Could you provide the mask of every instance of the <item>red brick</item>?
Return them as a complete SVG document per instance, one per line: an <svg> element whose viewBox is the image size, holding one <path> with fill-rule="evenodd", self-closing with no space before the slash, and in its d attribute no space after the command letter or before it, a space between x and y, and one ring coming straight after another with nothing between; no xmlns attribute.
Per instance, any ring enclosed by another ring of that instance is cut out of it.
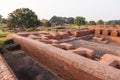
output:
<svg viewBox="0 0 120 80"><path fill-rule="evenodd" d="M39 62L40 63L47 67L50 70L61 76L64 80L119 80L120 78L120 70L116 69L106 65L103 65L96 61L79 56L75 54L68 54L68 51L63 50L47 44L45 44L41 42L36 41L36 42L33 40L19 36L14 34L15 35L9 35L10 38L11 36L14 40L16 42L20 44L23 50L27 51L29 55Z"/></svg>
<svg viewBox="0 0 120 80"><path fill-rule="evenodd" d="M0 62L0 80L17 80L17 77L15 76L13 72L8 65L5 60L0 53L0 59L1 57Z"/></svg>
<svg viewBox="0 0 120 80"><path fill-rule="evenodd" d="M117 64L120 70L120 57L112 55L113 54L104 54L101 58L99 62L106 65L112 66L117 68Z"/></svg>
<svg viewBox="0 0 120 80"><path fill-rule="evenodd" d="M69 34L66 32L58 32L62 39L64 39L69 38Z"/></svg>
<svg viewBox="0 0 120 80"><path fill-rule="evenodd" d="M112 31L111 34L111 36L116 37L118 37L118 32L116 31Z"/></svg>
<svg viewBox="0 0 120 80"><path fill-rule="evenodd" d="M84 50L67 50L67 51L78 54L78 55L85 56L86 51Z"/></svg>
<svg viewBox="0 0 120 80"><path fill-rule="evenodd" d="M73 48L75 47L71 44L67 43L62 43L58 45L64 46L65 50L75 49Z"/></svg>
<svg viewBox="0 0 120 80"><path fill-rule="evenodd" d="M95 29L95 35L97 36L101 35L102 31L101 29Z"/></svg>
<svg viewBox="0 0 120 80"><path fill-rule="evenodd" d="M57 40L61 39L61 36L56 32L57 33L53 32L50 32L50 34L52 38L52 39L56 39Z"/></svg>
<svg viewBox="0 0 120 80"><path fill-rule="evenodd" d="M96 55L95 51L87 48L80 47L80 48L75 49L78 50L82 50L86 51L85 56L86 57L91 59L95 59L95 55Z"/></svg>
<svg viewBox="0 0 120 80"><path fill-rule="evenodd" d="M41 37L30 34L29 36L28 34L28 38L35 39L41 39Z"/></svg>

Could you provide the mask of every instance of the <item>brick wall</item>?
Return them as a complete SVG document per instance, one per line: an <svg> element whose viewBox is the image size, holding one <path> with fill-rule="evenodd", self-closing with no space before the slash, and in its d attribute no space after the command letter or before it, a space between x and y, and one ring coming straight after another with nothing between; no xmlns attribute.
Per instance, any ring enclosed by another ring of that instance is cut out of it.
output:
<svg viewBox="0 0 120 80"><path fill-rule="evenodd" d="M0 55L0 80L18 80L10 68L1 54Z"/></svg>
<svg viewBox="0 0 120 80"><path fill-rule="evenodd" d="M120 80L120 72L119 70L106 65L103 65L98 62L91 60L81 56L79 56L76 54L68 54L68 52L64 50L54 47L48 44L45 44L41 42L30 39L13 34L7 36L10 38L13 38L15 42L19 43L21 45L22 49L28 52L29 53L27 54L31 56L40 63L42 64L52 71L56 73L64 79L67 80Z"/></svg>

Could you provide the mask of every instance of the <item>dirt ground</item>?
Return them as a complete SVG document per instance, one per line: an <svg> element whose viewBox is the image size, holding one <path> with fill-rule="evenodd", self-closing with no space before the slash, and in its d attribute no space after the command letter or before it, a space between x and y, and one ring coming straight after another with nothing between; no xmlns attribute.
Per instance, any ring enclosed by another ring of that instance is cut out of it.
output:
<svg viewBox="0 0 120 80"><path fill-rule="evenodd" d="M62 79L55 74L51 72L42 65L38 63L29 56L26 54L25 53L25 52L21 50L16 50L18 51L12 51L4 54L4 56L7 62L15 74L18 78L18 80L64 80Z"/></svg>
<svg viewBox="0 0 120 80"><path fill-rule="evenodd" d="M95 50L96 53L98 57L100 57L106 53L112 54L118 56L120 56L120 46L119 48L120 44L120 43L112 42L107 43L109 44L104 44L96 42L92 40L84 40L80 39L82 40L76 40L68 42L69 43L73 44L75 48L82 47L83 47Z"/></svg>

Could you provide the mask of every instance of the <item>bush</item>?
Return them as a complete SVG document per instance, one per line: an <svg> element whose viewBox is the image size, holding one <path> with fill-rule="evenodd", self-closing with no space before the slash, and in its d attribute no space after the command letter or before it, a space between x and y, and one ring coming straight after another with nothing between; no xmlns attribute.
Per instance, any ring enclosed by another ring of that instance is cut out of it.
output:
<svg viewBox="0 0 120 80"><path fill-rule="evenodd" d="M7 40L3 43L8 44L13 44L14 42L14 40L12 39L8 39L10 40Z"/></svg>
<svg viewBox="0 0 120 80"><path fill-rule="evenodd" d="M54 29L65 29L65 27L63 26L58 26Z"/></svg>
<svg viewBox="0 0 120 80"><path fill-rule="evenodd" d="M51 23L50 22L46 22L44 25L47 27L51 27Z"/></svg>

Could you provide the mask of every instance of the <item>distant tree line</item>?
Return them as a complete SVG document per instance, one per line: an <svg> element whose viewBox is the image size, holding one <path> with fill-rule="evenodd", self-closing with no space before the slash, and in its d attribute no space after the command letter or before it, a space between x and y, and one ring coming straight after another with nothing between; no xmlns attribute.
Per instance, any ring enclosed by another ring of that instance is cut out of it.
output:
<svg viewBox="0 0 120 80"><path fill-rule="evenodd" d="M81 16L78 16L74 18L75 17L65 17L55 16L51 17L51 19L49 20L45 20L43 23L42 20L39 20L38 17L35 13L36 12L34 12L28 8L20 8L18 9L17 9L9 14L7 19L3 18L1 14L0 17L0 24L2 24L6 23L8 27L14 27L12 28L18 27L29 28L33 27L34 29L34 27L43 26L49 27L53 25L55 25L55 26L67 24L80 26L83 25L120 25L120 20L114 20L106 21L100 20L96 21L92 20L90 21L86 21L86 18Z"/></svg>
<svg viewBox="0 0 120 80"><path fill-rule="evenodd" d="M1 16L3 15L0 15L0 24L6 24L7 22L7 20L6 19Z"/></svg>
<svg viewBox="0 0 120 80"><path fill-rule="evenodd" d="M109 20L111 21L107 21L106 24L109 25L120 25L120 20Z"/></svg>

